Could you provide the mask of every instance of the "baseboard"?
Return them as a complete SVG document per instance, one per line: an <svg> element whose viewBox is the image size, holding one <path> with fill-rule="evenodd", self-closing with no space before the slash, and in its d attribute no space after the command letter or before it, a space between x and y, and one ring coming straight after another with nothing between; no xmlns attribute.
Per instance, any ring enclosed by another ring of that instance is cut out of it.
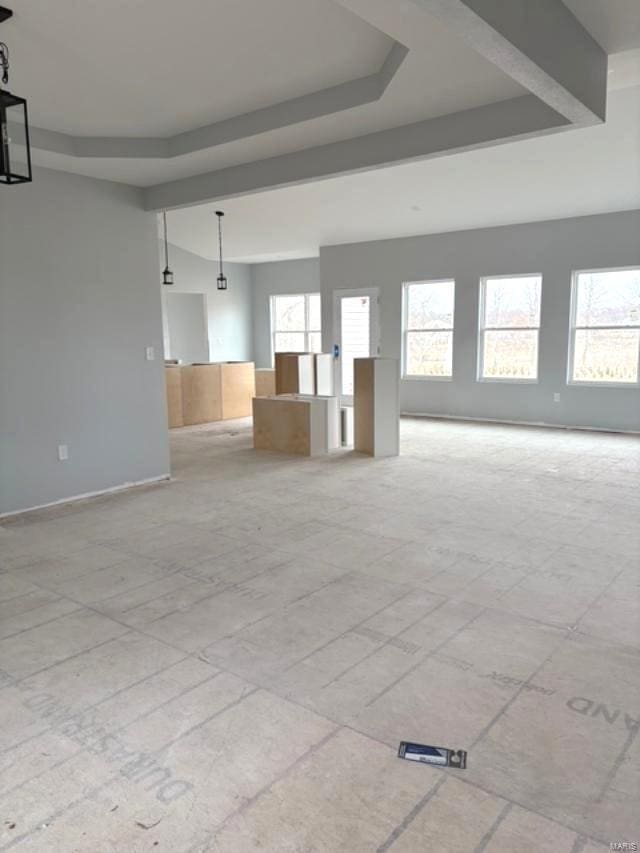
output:
<svg viewBox="0 0 640 853"><path fill-rule="evenodd" d="M519 420L499 419L455 415L451 414L441 414L417 412L410 412L402 411L400 416L408 417L424 418L446 420L499 424L521 426L543 428L607 433L627 435L640 435L640 431L628 430L590 426L583 426L556 424L545 422L536 422Z"/></svg>
<svg viewBox="0 0 640 853"><path fill-rule="evenodd" d="M106 495L151 484L163 482L171 480L171 473L158 476L137 481L128 482L105 489L84 493L63 498L39 505L37 505L22 509L0 514L0 520L20 515L45 509L63 504L72 503L92 498Z"/></svg>

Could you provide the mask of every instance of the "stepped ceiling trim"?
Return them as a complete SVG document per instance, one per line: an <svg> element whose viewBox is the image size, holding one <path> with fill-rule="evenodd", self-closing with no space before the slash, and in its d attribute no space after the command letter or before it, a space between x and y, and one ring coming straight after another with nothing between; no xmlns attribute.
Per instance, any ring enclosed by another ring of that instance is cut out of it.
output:
<svg viewBox="0 0 640 853"><path fill-rule="evenodd" d="M76 136L40 128L32 128L32 144L34 148L79 158L154 159L166 159L182 156L338 112L376 101L381 98L408 53L408 49L395 41L380 70L370 75L259 109L166 138L108 137Z"/></svg>
<svg viewBox="0 0 640 853"><path fill-rule="evenodd" d="M381 20L402 14L403 4L411 4L424 12L424 26L429 26L429 16L435 16L486 58L530 91L531 95L322 146L153 186L143 192L146 209L160 209L204 202L382 166L396 162L436 156L604 121L607 91L607 55L561 0L508 0L394 0L338 0L344 6L380 28Z"/></svg>

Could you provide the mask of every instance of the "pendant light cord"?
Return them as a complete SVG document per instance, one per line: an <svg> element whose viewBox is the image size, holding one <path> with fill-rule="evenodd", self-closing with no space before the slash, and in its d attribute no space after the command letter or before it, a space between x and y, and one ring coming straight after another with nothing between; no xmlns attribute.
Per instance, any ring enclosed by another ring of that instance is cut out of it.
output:
<svg viewBox="0 0 640 853"><path fill-rule="evenodd" d="M168 251L167 230L166 211L163 211L164 231L164 236L165 258L165 268L169 269L168 268Z"/></svg>
<svg viewBox="0 0 640 853"><path fill-rule="evenodd" d="M223 259L222 236L222 229L221 225L222 215L223 214L217 213L218 221L219 243L219 256L220 276L223 277Z"/></svg>

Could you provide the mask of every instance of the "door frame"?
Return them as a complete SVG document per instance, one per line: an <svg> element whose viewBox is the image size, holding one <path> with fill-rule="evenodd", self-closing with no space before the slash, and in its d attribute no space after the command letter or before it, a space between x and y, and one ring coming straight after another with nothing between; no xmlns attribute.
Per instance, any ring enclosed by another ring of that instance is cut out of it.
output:
<svg viewBox="0 0 640 853"><path fill-rule="evenodd" d="M333 289L333 338L334 344L340 344L340 356L334 359L335 365L334 381L337 395L340 402L349 405L353 405L353 396L342 394L342 360L341 315L340 300L345 297L369 296L371 300L370 323L370 352L372 356L379 355L380 351L380 315L379 308L380 302L379 287L371 287L340 289Z"/></svg>

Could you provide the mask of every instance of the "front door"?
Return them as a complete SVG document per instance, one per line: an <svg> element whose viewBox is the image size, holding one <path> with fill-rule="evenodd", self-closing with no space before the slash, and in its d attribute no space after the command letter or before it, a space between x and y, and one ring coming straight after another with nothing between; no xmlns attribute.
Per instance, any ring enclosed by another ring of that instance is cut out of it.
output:
<svg viewBox="0 0 640 853"><path fill-rule="evenodd" d="M337 370L336 380L338 393L345 404L353 404L354 358L374 356L379 353L379 300L377 287L354 290L334 290L334 322L335 342L338 347Z"/></svg>

